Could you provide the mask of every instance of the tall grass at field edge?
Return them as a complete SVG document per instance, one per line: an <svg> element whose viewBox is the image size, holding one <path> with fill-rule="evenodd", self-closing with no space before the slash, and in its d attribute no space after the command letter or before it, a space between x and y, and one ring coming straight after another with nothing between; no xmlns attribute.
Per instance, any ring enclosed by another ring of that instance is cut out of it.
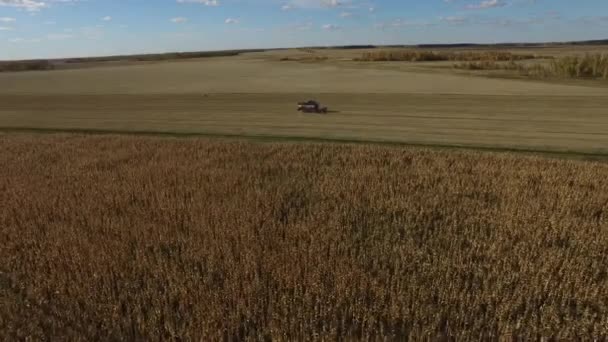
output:
<svg viewBox="0 0 608 342"><path fill-rule="evenodd" d="M454 64L454 68L470 70L510 70L515 71L524 76L547 78L553 77L558 78L603 79L608 79L608 54L589 54L582 56L569 56L555 59L546 64L537 63L529 65L525 65L510 61L507 63L501 63L493 61L473 61Z"/></svg>

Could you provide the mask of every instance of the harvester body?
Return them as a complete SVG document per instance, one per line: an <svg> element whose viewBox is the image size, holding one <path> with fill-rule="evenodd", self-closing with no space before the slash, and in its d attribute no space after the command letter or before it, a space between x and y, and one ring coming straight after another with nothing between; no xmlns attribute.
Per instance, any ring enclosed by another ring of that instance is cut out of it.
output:
<svg viewBox="0 0 608 342"><path fill-rule="evenodd" d="M297 110L306 113L327 113L327 108L325 107L321 107L321 106L318 102L313 100L308 100L310 101L300 102L299 101Z"/></svg>

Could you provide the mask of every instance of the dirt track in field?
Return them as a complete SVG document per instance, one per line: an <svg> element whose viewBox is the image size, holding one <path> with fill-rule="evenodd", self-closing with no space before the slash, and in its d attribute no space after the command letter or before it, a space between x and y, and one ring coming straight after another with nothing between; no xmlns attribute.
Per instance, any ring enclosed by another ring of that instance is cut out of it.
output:
<svg viewBox="0 0 608 342"><path fill-rule="evenodd" d="M603 153L608 153L608 88L462 76L449 73L432 73L362 68L350 63L317 63L277 62L252 58L238 57L102 68L7 74L0 74L0 128L85 129L185 133L232 134L366 140L451 145L462 145ZM318 99L334 111L325 116L301 114L295 111L295 103L310 98Z"/></svg>

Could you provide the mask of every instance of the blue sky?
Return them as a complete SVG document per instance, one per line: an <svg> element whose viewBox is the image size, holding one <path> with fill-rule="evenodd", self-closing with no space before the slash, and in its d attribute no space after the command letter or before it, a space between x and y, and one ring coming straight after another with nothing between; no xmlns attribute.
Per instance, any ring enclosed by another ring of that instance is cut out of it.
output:
<svg viewBox="0 0 608 342"><path fill-rule="evenodd" d="M190 51L244 48L288 47L314 45L444 43L472 42L483 43L518 41L558 41L608 38L608 0L0 0L0 60L178 51Z"/></svg>

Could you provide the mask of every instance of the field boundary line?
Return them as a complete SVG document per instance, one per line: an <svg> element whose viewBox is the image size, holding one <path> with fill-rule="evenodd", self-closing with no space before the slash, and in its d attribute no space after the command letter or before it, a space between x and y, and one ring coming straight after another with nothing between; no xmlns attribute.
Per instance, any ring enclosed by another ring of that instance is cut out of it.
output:
<svg viewBox="0 0 608 342"><path fill-rule="evenodd" d="M530 155L549 156L573 159L579 158L608 162L608 152L588 152L568 150L535 149L527 148L493 146L458 144L450 144L397 141L393 140L344 138L318 137L253 134L241 134L202 132L151 131L127 130L129 131L98 129L74 128L75 129L53 128L18 127L0 127L0 133L25 133L48 134L68 134L101 135L141 136L160 137L187 138L208 138L239 139L266 142L296 142L319 143L352 144L363 144L441 149L487 152L513 153Z"/></svg>

